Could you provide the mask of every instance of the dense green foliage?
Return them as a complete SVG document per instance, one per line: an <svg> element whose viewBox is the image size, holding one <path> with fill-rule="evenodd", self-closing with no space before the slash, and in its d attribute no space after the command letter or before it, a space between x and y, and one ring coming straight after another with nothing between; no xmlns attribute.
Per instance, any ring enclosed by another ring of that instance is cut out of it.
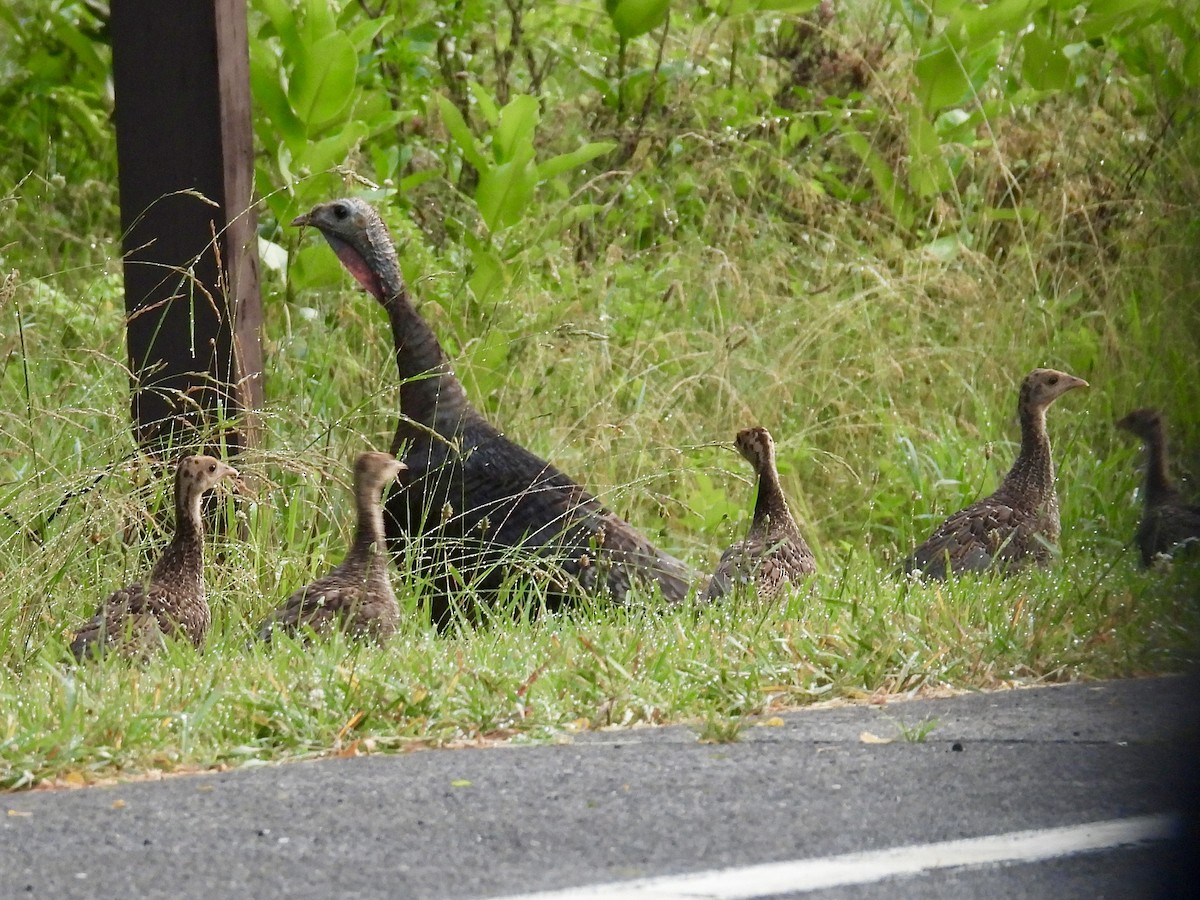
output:
<svg viewBox="0 0 1200 900"><path fill-rule="evenodd" d="M256 481L252 494L224 506L229 532L209 541L216 630L203 656L181 647L143 669L116 658L72 672L62 664L63 635L109 591L136 576L163 542L163 470L136 452L129 430L108 55L102 3L23 1L0 8L0 83L6 156L0 163L0 510L0 784L19 785L70 772L206 765L348 748L556 731L564 727L691 717L721 723L779 704L943 684L962 686L1177 670L1194 657L1195 571L1139 572L1129 542L1137 520L1138 451L1111 427L1132 406L1159 405L1168 415L1180 474L1199 471L1200 269L1200 29L1195 2L1015 0L675 3L631 0L603 3L251 0L251 43L268 369L263 446L238 462ZM774 432L787 491L824 571L813 593L774 610L738 605L711 611L597 608L436 636L422 612L420 581L395 573L409 627L391 651L282 647L244 652L249 630L281 597L339 558L349 531L348 464L359 449L388 446L395 419L394 365L381 311L350 286L325 244L281 226L313 203L349 191L378 201L394 231L407 277L475 402L511 435L560 465L666 548L706 570L749 520L749 474L727 445L736 429L760 421ZM909 586L886 573L940 518L990 490L1016 453L1015 384L1036 364L1063 368L1092 382L1051 409L1064 527L1062 565L1005 582L969 579L949 586Z"/></svg>

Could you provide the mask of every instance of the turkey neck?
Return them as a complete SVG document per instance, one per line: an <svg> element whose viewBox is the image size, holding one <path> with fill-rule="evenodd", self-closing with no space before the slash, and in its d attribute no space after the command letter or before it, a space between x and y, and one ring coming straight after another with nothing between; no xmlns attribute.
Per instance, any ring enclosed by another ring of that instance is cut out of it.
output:
<svg viewBox="0 0 1200 900"><path fill-rule="evenodd" d="M183 571L190 573L200 572L203 562L203 541L204 529L201 514L202 492L176 488L176 534L153 569L152 580L157 580L162 576Z"/></svg>
<svg viewBox="0 0 1200 900"><path fill-rule="evenodd" d="M377 484L356 486L357 525L351 553L358 554L369 553L372 546L379 550L383 549L384 533L383 512L378 500L382 486Z"/></svg>
<svg viewBox="0 0 1200 900"><path fill-rule="evenodd" d="M779 528L792 520L779 480L777 470L771 461L767 461L759 471L759 487L754 510L754 523L768 523L772 529Z"/></svg>
<svg viewBox="0 0 1200 900"><path fill-rule="evenodd" d="M1051 454L1051 447L1046 426L1046 411L1044 407L1032 408L1022 407L1020 411L1022 442L1018 457L1004 481L1002 488L1036 505L1046 498L1054 496L1055 472Z"/></svg>
<svg viewBox="0 0 1200 900"><path fill-rule="evenodd" d="M433 331L412 305L390 237L382 222L373 222L369 239L369 263L379 278L383 294L379 299L387 313L392 332L398 373L401 380L400 392L401 412L407 418L446 437L454 437L461 429L462 420L469 406L465 393ZM412 441L425 434L423 430L402 419L398 426L392 449L394 454L404 440Z"/></svg>
<svg viewBox="0 0 1200 900"><path fill-rule="evenodd" d="M1161 426L1156 426L1146 436L1146 450L1147 456L1146 469L1145 502L1148 507L1174 498L1177 493L1169 480L1166 444Z"/></svg>

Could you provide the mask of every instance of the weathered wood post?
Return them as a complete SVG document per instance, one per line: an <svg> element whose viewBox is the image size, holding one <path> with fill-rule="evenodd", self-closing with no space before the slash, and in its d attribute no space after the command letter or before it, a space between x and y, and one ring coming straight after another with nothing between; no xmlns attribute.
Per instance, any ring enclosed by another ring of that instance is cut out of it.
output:
<svg viewBox="0 0 1200 900"><path fill-rule="evenodd" d="M254 411L262 399L261 315L255 214L252 207L253 165L246 0L199 0L169 4L158 0L113 0L111 10L116 127L133 420L138 442L155 450L172 444L195 445L202 430L220 419ZM253 422L246 416L223 437L232 451L253 442ZM214 444L221 436L209 434L204 443Z"/></svg>

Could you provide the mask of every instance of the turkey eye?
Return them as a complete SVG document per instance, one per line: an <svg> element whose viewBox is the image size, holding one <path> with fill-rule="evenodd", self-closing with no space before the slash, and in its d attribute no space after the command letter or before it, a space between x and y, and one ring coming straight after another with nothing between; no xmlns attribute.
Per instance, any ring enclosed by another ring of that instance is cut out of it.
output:
<svg viewBox="0 0 1200 900"><path fill-rule="evenodd" d="M334 214L337 219L342 220L346 219L349 214L349 211L345 205L341 204L336 204L333 209Z"/></svg>
<svg viewBox="0 0 1200 900"><path fill-rule="evenodd" d="M214 464L210 464L208 468L209 473L215 473L216 469L216 465Z"/></svg>
<svg viewBox="0 0 1200 900"><path fill-rule="evenodd" d="M1058 378L1056 376L1048 379L1048 384L1052 386L1054 385L1058 382Z"/></svg>

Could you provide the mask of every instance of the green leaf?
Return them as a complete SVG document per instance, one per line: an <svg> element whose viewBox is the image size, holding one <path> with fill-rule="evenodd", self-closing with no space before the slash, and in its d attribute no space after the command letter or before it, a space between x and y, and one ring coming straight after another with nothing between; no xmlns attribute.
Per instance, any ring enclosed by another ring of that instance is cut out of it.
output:
<svg viewBox="0 0 1200 900"><path fill-rule="evenodd" d="M600 156L609 153L618 146L615 142L591 142L573 151L555 156L541 162L537 167L537 173L539 181L545 181L553 178L560 174L580 167Z"/></svg>
<svg viewBox="0 0 1200 900"><path fill-rule="evenodd" d="M335 32L325 36L306 49L305 58L295 66L289 88L289 101L297 117L305 126L310 135L339 117L353 100L357 70L357 56L350 40L345 34Z"/></svg>
<svg viewBox="0 0 1200 900"><path fill-rule="evenodd" d="M480 112L490 127L495 128L499 120L499 113L494 100L484 87L473 80L469 85L470 91L475 98Z"/></svg>
<svg viewBox="0 0 1200 900"><path fill-rule="evenodd" d="M479 148L472 133L457 107L445 95L437 94L435 97L441 118L452 140L458 147L464 158L481 174L488 170L489 165Z"/></svg>
<svg viewBox="0 0 1200 900"><path fill-rule="evenodd" d="M411 191L423 184L438 177L441 173L435 170L429 169L424 169L404 177L399 182L397 187L400 195Z"/></svg>
<svg viewBox="0 0 1200 900"><path fill-rule="evenodd" d="M82 32L62 12L54 11L50 15L55 36L75 54L76 62L84 65L95 76L103 78L107 76L109 67L107 63L101 59L95 48L101 44Z"/></svg>
<svg viewBox="0 0 1200 900"><path fill-rule="evenodd" d="M296 28L296 20L291 8L285 0L257 0L257 7L265 12L281 43L285 56L293 60L301 59L304 54L304 43L301 39Z"/></svg>
<svg viewBox="0 0 1200 900"><path fill-rule="evenodd" d="M370 50L372 42L384 27L393 24L394 16L383 15L376 18L366 18L347 33L351 42L358 52L363 53Z"/></svg>
<svg viewBox="0 0 1200 900"><path fill-rule="evenodd" d="M635 38L650 31L663 23L669 13L669 0L605 0L605 7L618 34L626 40Z"/></svg>
<svg viewBox="0 0 1200 900"><path fill-rule="evenodd" d="M1161 3L1150 0L1094 0L1086 5L1086 13L1077 25L1086 39L1108 37L1110 32L1117 32L1140 24L1156 15Z"/></svg>
<svg viewBox="0 0 1200 900"><path fill-rule="evenodd" d="M966 34L971 45L980 45L1002 34L1014 35L1031 21L1036 11L1046 5L1046 0L995 0L985 6L971 7L963 7L962 19Z"/></svg>
<svg viewBox="0 0 1200 900"><path fill-rule="evenodd" d="M305 4L305 10L301 32L306 44L312 46L330 35L339 31L331 3L327 0L308 0Z"/></svg>
<svg viewBox="0 0 1200 900"><path fill-rule="evenodd" d="M533 138L539 119L539 104L536 98L528 95L521 95L512 99L500 112L499 123L494 132L492 149L497 162L504 163L523 153L528 146L532 157Z"/></svg>
<svg viewBox="0 0 1200 900"><path fill-rule="evenodd" d="M335 133L321 140L307 143L301 152L294 155L293 165L307 169L311 174L325 171L336 165L344 163L351 150L367 136L368 130L366 124L359 121L352 121L347 123Z"/></svg>
<svg viewBox="0 0 1200 900"><path fill-rule="evenodd" d="M942 155L941 145L933 125L919 106L909 105L908 135L910 163L909 168L909 185L917 196L928 199L949 188L950 175Z"/></svg>
<svg viewBox="0 0 1200 900"><path fill-rule="evenodd" d="M285 141L298 144L306 139L304 126L293 112L282 86L276 69L259 55L255 54L251 56L249 71L251 90L255 101L264 112L276 131L282 135Z"/></svg>
<svg viewBox="0 0 1200 900"><path fill-rule="evenodd" d="M970 85L965 71L959 60L958 52L943 38L936 46L923 52L914 65L914 73L918 81L917 94L926 110L932 112L946 106L958 105L965 98Z"/></svg>
<svg viewBox="0 0 1200 900"><path fill-rule="evenodd" d="M497 289L505 286L505 267L495 253L485 248L481 247L472 254L472 271L468 284L478 302L486 303ZM498 368L502 366L507 357L507 339L498 348L500 355L499 359L494 358L494 354L482 353L472 353L472 361L477 365L483 363ZM489 392L489 388L482 384L478 386L485 396ZM493 331L490 336L498 337L500 333ZM480 373L476 373L477 380Z"/></svg>
<svg viewBox="0 0 1200 900"><path fill-rule="evenodd" d="M806 13L819 6L821 0L761 0L756 5L756 11L783 13L794 15L800 15Z"/></svg>
<svg viewBox="0 0 1200 900"><path fill-rule="evenodd" d="M1071 86L1070 63L1059 45L1046 37L1040 29L1032 31L1025 36L1022 42L1023 60L1021 75L1025 82L1037 90L1061 90Z"/></svg>
<svg viewBox="0 0 1200 900"><path fill-rule="evenodd" d="M476 201L480 214L490 231L494 233L519 221L532 199L537 180L537 173L532 164L533 151L532 146L512 160L492 168L481 174L476 190Z"/></svg>
<svg viewBox="0 0 1200 900"><path fill-rule="evenodd" d="M953 234L937 238L925 245L924 250L935 258L944 263L948 263L957 258L963 248L959 235Z"/></svg>

